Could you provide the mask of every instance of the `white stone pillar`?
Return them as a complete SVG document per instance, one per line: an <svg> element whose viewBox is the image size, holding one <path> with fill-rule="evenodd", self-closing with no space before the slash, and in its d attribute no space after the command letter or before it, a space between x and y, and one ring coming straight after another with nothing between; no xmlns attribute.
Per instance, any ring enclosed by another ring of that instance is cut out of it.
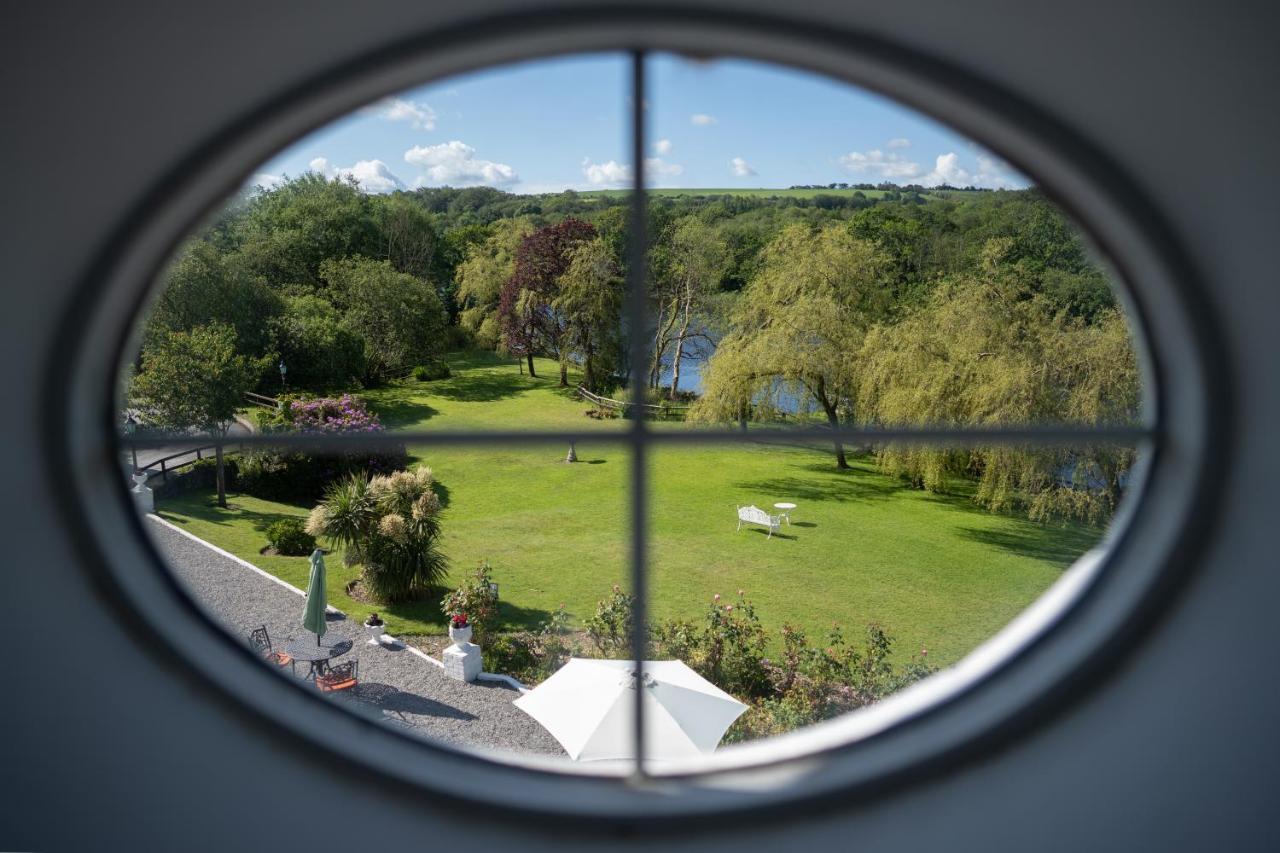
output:
<svg viewBox="0 0 1280 853"><path fill-rule="evenodd" d="M443 653L444 668L446 675L457 680L468 682L474 681L482 670L482 657L480 647L472 642L451 645Z"/></svg>

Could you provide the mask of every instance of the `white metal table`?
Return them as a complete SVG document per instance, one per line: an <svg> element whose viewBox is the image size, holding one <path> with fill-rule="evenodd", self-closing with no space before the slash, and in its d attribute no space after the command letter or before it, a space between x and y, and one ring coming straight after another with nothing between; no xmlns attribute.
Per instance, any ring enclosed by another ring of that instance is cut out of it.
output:
<svg viewBox="0 0 1280 853"><path fill-rule="evenodd" d="M798 506L794 503L788 502L780 502L773 505L775 509L779 510L779 515L783 517L790 526L790 512Z"/></svg>

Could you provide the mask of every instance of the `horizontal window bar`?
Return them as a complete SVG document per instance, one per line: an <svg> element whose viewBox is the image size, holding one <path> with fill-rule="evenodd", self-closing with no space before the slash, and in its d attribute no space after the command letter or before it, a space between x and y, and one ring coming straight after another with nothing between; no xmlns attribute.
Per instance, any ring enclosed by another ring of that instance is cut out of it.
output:
<svg viewBox="0 0 1280 853"><path fill-rule="evenodd" d="M1158 430L1151 427L1046 425L1040 426L958 427L847 427L837 431L826 428L771 429L631 430L616 432L473 432L417 431L321 435L289 433L218 437L150 433L137 433L117 436L121 447L191 449L219 444L227 447L284 448L317 452L388 448L404 445L471 445L558 444L566 442L691 444L701 443L822 442L837 438L848 441L883 442L906 442L919 444L976 445L991 443L1059 444L1085 442L1134 442L1157 438Z"/></svg>

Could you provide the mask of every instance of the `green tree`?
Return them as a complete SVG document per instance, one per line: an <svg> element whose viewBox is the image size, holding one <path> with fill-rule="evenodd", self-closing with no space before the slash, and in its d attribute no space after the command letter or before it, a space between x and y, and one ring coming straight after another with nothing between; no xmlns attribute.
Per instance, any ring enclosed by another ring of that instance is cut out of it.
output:
<svg viewBox="0 0 1280 853"><path fill-rule="evenodd" d="M585 386L593 392L603 393L618 369L621 358L621 308L624 294L622 277L617 263L603 237L598 237L578 244L570 250L570 264L558 281L557 292L552 301L552 309L566 320L566 341L559 351L564 359L571 351L582 359Z"/></svg>
<svg viewBox="0 0 1280 853"><path fill-rule="evenodd" d="M860 357L863 367L859 398L865 417L884 425L988 426L1066 423L1085 425L1122 425L1136 423L1139 404L1138 367L1125 320L1119 309L1102 309L1091 322L1056 307L1024 262L1008 260L1016 247L1010 237L989 240L983 248L981 273L954 277L936 286L926 303L895 321L875 328L865 338ZM1097 522L1109 517L1119 499L1125 475L1133 460L1133 449L1094 445L1065 448L990 447L967 450L885 447L878 452L881 466L930 491L947 492L951 478L977 476L976 500L992 510L1024 509L1035 519L1064 515Z"/></svg>
<svg viewBox="0 0 1280 853"><path fill-rule="evenodd" d="M272 349L271 321L284 310L278 295L271 290L262 278L253 274L237 253L224 254L208 241L198 238L188 242L163 275L162 287L148 315L144 344L172 331L189 331L197 327L217 323L234 327L239 352L255 357L269 354Z"/></svg>
<svg viewBox="0 0 1280 853"><path fill-rule="evenodd" d="M342 317L342 326L364 341L365 379L372 383L384 382L390 370L429 359L442 351L445 344L445 312L437 294L429 284L408 274L397 272L389 262L355 257L324 261L321 265L320 276Z"/></svg>
<svg viewBox="0 0 1280 853"><path fill-rule="evenodd" d="M368 202L372 218L381 246L381 257L390 262L397 271L422 279L429 279L439 241L436 218L407 194L395 193L387 195L370 196Z"/></svg>
<svg viewBox="0 0 1280 853"><path fill-rule="evenodd" d="M267 365L237 354L235 329L226 324L213 324L184 331L162 333L142 354L142 365L131 386L132 401L159 428L179 431L198 430L224 438L246 393ZM224 460L221 441L216 444L216 476L218 505L226 508Z"/></svg>
<svg viewBox="0 0 1280 853"><path fill-rule="evenodd" d="M284 299L285 312L273 320L272 330L279 356L288 366L288 376L291 387L320 390L348 388L362 380L365 375L365 343L361 336L343 325L341 315L330 302L316 295L300 295Z"/></svg>
<svg viewBox="0 0 1280 853"><path fill-rule="evenodd" d="M488 349L497 348L501 331L497 314L502 287L514 275L516 253L523 238L533 231L533 226L524 218L497 221L492 231L483 242L469 244L465 260L457 268L455 275L457 286L456 297L460 308L459 325L473 333L479 346Z"/></svg>
<svg viewBox="0 0 1280 853"><path fill-rule="evenodd" d="M859 373L858 350L866 331L886 309L885 258L874 246L853 236L845 226L833 224L814 229L803 225L787 225L763 252L759 270L741 295L731 319L731 329L708 362L703 378L703 394L689 413L696 420L743 420L757 406L774 402L783 390L800 391L821 410L832 429L852 418ZM837 468L848 468L842 441L834 441Z"/></svg>
<svg viewBox="0 0 1280 853"><path fill-rule="evenodd" d="M663 235L663 260L651 290L656 306L657 321L653 361L650 370L650 385L657 388L663 361L671 350L672 378L670 396L673 401L678 394L682 363L691 340L709 337L705 322L707 307L729 267L731 258L728 245L715 228L696 216L687 216L673 223Z"/></svg>
<svg viewBox="0 0 1280 853"><path fill-rule="evenodd" d="M299 285L307 289L322 287L320 268L324 261L356 255L376 258L382 254L379 236L371 211L370 197L362 193L354 180L330 179L313 172L308 172L254 198L236 224L236 240L250 270L263 277L273 286Z"/></svg>

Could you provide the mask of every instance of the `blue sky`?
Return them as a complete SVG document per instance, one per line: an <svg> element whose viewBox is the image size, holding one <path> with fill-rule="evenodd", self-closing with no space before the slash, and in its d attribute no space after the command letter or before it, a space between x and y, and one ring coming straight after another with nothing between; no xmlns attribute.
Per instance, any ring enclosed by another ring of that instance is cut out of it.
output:
<svg viewBox="0 0 1280 853"><path fill-rule="evenodd" d="M413 89L364 108L299 141L258 170L253 182L265 185L310 170L332 175L353 175L370 193L422 186L488 186L523 193L624 187L631 178L627 120L629 58L600 54L506 66ZM746 61L693 62L672 56L658 56L649 65L649 183L659 187L785 187L797 184L881 182L1021 187L1028 181L981 147L941 125L878 95L802 72Z"/></svg>

